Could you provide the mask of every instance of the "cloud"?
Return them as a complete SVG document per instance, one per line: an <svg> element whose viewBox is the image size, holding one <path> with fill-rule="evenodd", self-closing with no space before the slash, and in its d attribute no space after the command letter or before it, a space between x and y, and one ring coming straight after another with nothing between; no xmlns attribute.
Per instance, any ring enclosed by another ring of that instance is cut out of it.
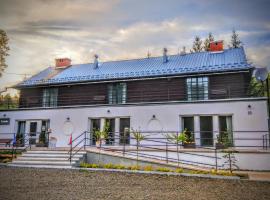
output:
<svg viewBox="0 0 270 200"><path fill-rule="evenodd" d="M270 51L269 47L270 39L270 17L268 13L270 7L268 2L264 0L252 1L229 0L225 1L219 0L204 0L200 1L194 0L187 1L175 0L150 0L146 1L140 0L80 0L76 1L68 0L12 0L6 1L0 0L0 27L7 31L10 38L10 55L7 60L9 66L7 71L21 73L33 74L53 64L56 57L70 57L74 63L83 63L92 62L94 53L99 53L101 61L141 57L145 57L148 51L154 56L161 55L162 48L166 46L169 50L169 54L176 54L182 46L190 47L196 34L202 38L206 37L208 32L212 32L216 39L225 39L226 47L229 42L232 28L236 28L245 46L249 60L260 65L270 66ZM0 80L0 85L10 85L22 79L22 76L4 75Z"/></svg>

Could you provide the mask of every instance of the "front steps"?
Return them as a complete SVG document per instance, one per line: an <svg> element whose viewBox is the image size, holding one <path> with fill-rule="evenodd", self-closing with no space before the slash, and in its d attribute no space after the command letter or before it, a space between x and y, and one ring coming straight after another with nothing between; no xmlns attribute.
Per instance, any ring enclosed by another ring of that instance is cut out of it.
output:
<svg viewBox="0 0 270 200"><path fill-rule="evenodd" d="M79 165L80 161L82 161L86 155L86 152L82 151L78 152L77 154L72 157L72 162L69 161L69 156L70 156L67 150L30 150L26 152L25 152L20 156L19 156L10 163L9 166L28 167L32 167L53 168L71 168Z"/></svg>

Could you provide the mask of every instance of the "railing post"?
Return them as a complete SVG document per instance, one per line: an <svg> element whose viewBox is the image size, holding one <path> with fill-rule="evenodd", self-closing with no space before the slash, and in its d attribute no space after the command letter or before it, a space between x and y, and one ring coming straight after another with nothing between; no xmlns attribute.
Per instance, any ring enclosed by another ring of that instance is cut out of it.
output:
<svg viewBox="0 0 270 200"><path fill-rule="evenodd" d="M71 138L70 145L70 153L69 158L71 164L72 154L72 140Z"/></svg>
<svg viewBox="0 0 270 200"><path fill-rule="evenodd" d="M217 158L217 148L215 146L215 169L217 172L218 168L218 164L217 161L218 163Z"/></svg>
<svg viewBox="0 0 270 200"><path fill-rule="evenodd" d="M86 130L84 133L84 151L86 147Z"/></svg>
<svg viewBox="0 0 270 200"><path fill-rule="evenodd" d="M126 131L124 129L124 132L123 141L124 139L123 143L124 141L123 148L123 156L125 156L125 152L126 138Z"/></svg>
<svg viewBox="0 0 270 200"><path fill-rule="evenodd" d="M166 163L168 163L168 142L166 142Z"/></svg>

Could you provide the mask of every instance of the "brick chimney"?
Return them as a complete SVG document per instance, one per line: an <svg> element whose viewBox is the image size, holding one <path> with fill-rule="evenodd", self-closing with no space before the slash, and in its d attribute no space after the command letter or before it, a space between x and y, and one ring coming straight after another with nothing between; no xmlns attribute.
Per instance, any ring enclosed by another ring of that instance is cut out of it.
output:
<svg viewBox="0 0 270 200"><path fill-rule="evenodd" d="M65 68L71 65L71 59L67 58L59 58L55 59L55 67L58 68Z"/></svg>
<svg viewBox="0 0 270 200"><path fill-rule="evenodd" d="M223 51L223 41L221 40L219 41L210 42L210 46L209 50L210 52Z"/></svg>

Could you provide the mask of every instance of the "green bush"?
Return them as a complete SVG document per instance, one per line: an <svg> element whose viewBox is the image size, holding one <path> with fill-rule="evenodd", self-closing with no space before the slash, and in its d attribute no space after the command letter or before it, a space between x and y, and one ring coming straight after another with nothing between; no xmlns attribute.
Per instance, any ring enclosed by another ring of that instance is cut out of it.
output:
<svg viewBox="0 0 270 200"><path fill-rule="evenodd" d="M179 168L178 168L174 171L177 173L183 173L183 169Z"/></svg>
<svg viewBox="0 0 270 200"><path fill-rule="evenodd" d="M155 169L157 170L155 171L165 172L169 172L173 171L167 168L160 167Z"/></svg>
<svg viewBox="0 0 270 200"><path fill-rule="evenodd" d="M150 165L146 166L142 169L145 171L153 171L154 170L152 166Z"/></svg>

